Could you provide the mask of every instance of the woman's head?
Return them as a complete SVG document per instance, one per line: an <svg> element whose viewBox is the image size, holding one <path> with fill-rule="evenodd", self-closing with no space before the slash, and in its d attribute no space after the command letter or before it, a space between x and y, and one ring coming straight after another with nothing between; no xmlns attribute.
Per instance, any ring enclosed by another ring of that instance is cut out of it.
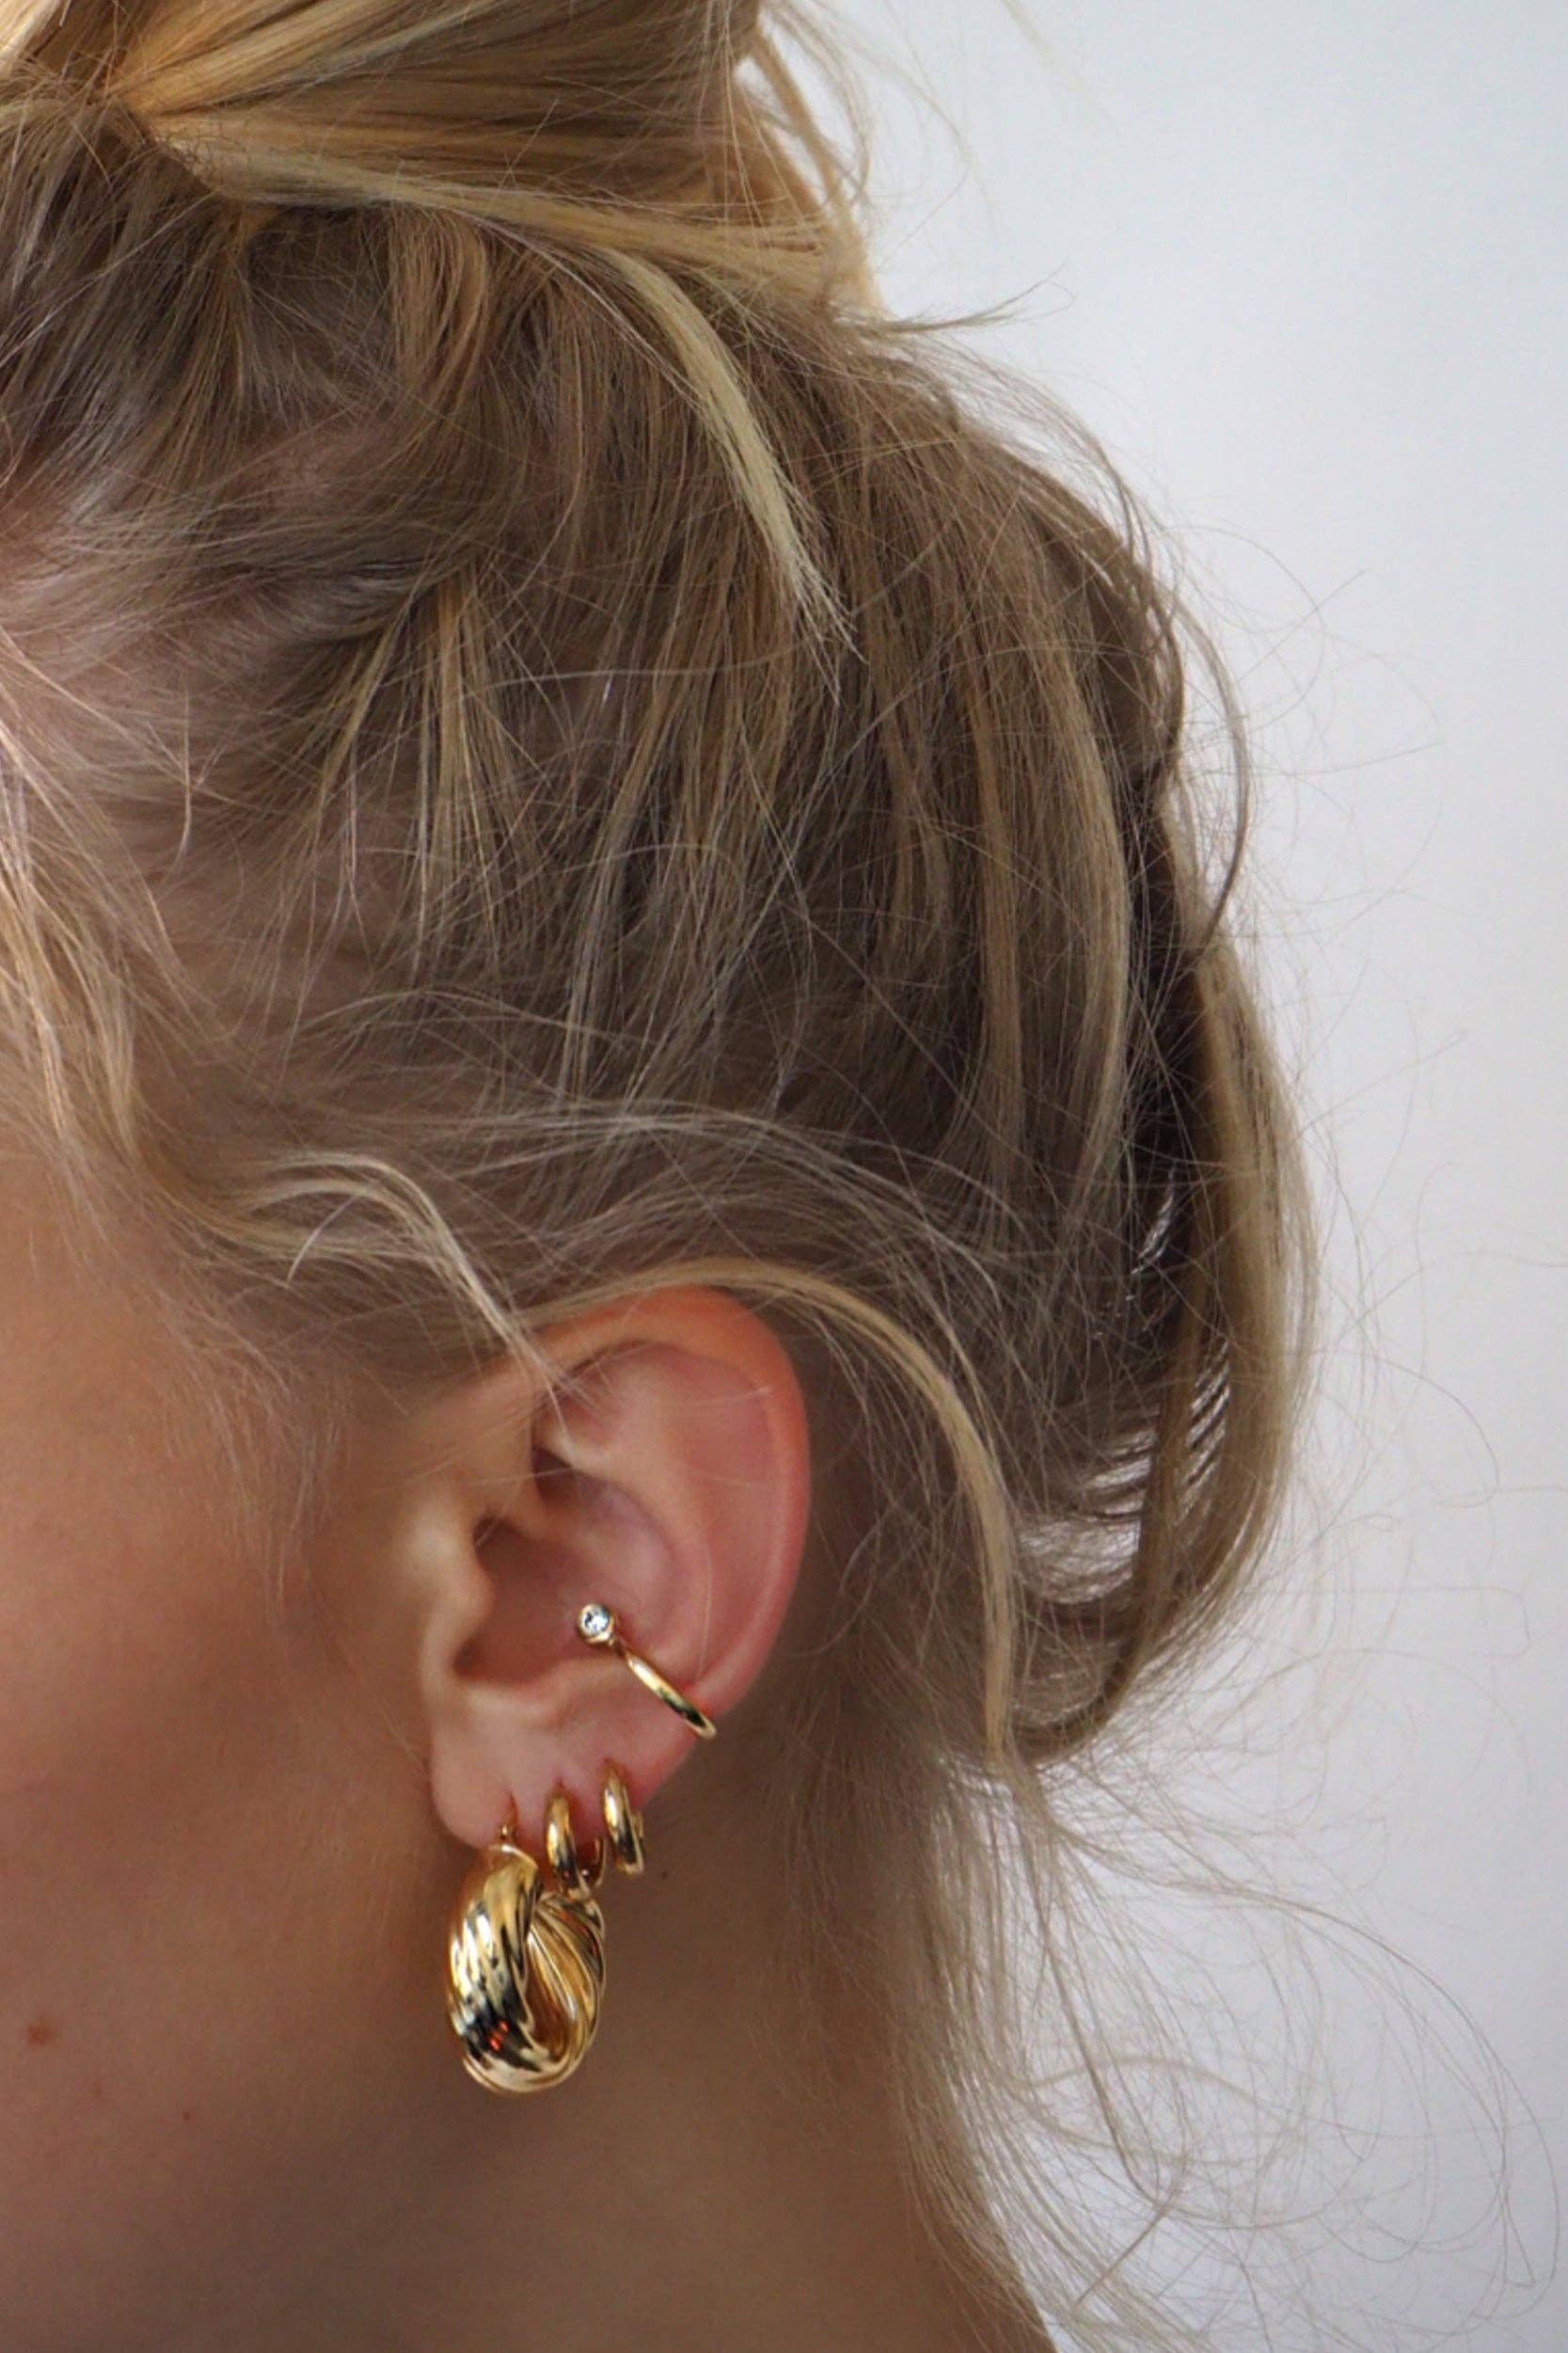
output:
<svg viewBox="0 0 1568 2353"><path fill-rule="evenodd" d="M600 1754L618 1753L699 1937L721 1854L755 1872L756 1945L798 1985L855 1989L886 2063L919 2186L983 2238L957 2106L1012 2063L976 2031L1004 1888L976 1793L999 1791L1024 1866L1049 1873L1053 1776L1217 1614L1274 1519L1296 1390L1304 1218L1291 1126L1189 778L1180 615L1125 500L1107 513L965 398L940 346L876 310L856 226L853 176L814 127L758 8L696 0L102 6L0 9L0 935L10 1231L3 1445L12 1532L0 1783L17 1933L0 1943L7 2104L56 2156L5 2171L40 2254L18 2312L44 2343L97 2345L92 2282L59 2273L71 2190L99 2196L126 2133L159 2138L113 2249L121 2293L154 2295L167 2214L196 2177L282 2243L298 2170L341 2135L367 2182L412 2083L434 2147L475 2127L438 2015L441 1910L469 1844L567 1779L588 1828ZM570 1631L586 1599L608 1600L727 1732L690 1761L682 1728Z"/></svg>

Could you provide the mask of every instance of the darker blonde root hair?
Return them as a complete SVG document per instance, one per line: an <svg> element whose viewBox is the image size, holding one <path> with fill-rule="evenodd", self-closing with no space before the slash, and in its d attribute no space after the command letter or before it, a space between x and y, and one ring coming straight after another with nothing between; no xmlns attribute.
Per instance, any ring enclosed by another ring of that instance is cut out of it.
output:
<svg viewBox="0 0 1568 2353"><path fill-rule="evenodd" d="M196 1328L234 1340L250 1386L201 1385L244 1453L269 1407L313 1479L361 1381L400 1394L510 1352L538 1376L542 1328L634 1288L703 1281L748 1297L796 1354L813 1416L829 1653L788 1703L768 1804L801 1951L879 1989L918 2186L1005 2282L1014 2272L973 2154L1024 2083L1023 2031L1005 2027L1008 1886L1023 1877L1042 1950L1055 1933L1068 1762L1216 1623L1276 1526L1306 1363L1311 1246L1299 1140L1232 911L1247 803L1247 744L1222 671L1100 446L1052 407L1059 466L940 334L884 315L870 286L853 94L829 135L801 95L810 24L738 0L0 0L0 934L9 1115L47 1143L83 1208L143 1217ZM1236 821L1212 825L1186 706L1194 648L1220 682ZM1077 2324L1134 2327L1134 2299L1104 2273ZM1037 2218L1067 2272L1073 2221L1038 2185Z"/></svg>

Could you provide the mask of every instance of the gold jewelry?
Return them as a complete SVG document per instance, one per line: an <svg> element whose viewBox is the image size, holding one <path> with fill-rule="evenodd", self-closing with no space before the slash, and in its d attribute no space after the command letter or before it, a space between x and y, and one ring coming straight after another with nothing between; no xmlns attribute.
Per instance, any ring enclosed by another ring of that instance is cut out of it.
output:
<svg viewBox="0 0 1568 2353"><path fill-rule="evenodd" d="M600 1848L600 1873L606 1850L612 1854L618 1868L630 1875L641 1875L644 1866L643 1826L641 1815L633 1809L623 1775L613 1763L607 1763L602 1789L602 1806L607 1836Z"/></svg>
<svg viewBox="0 0 1568 2353"><path fill-rule="evenodd" d="M487 2090L522 2093L560 2082L579 2064L596 2031L606 1976L603 1916L594 1897L610 1859L630 1876L644 1868L643 1826L618 1765L606 1759L602 1783L603 1834L583 1858L572 1830L569 1794L558 1786L545 1808L544 1843L548 1874L520 1844L514 1804L495 1838L469 1867L454 1902L449 1925L447 2010L467 2073ZM645 1686L673 1709L698 1737L714 1738L718 1726L649 1662L628 1648L609 1608L594 1601L582 1606L575 1624L586 1643L615 1649Z"/></svg>
<svg viewBox="0 0 1568 2353"><path fill-rule="evenodd" d="M596 2029L606 1977L603 1914L593 1897L610 1857L630 1875L643 1868L643 1828L618 1767L607 1759L601 1790L605 1831L583 1863L571 1828L569 1796L558 1787L546 1810L545 1843L553 1885L519 1842L514 1805L499 1833L470 1868L458 1893L449 1928L447 2009L467 2072L483 2086L498 2092L526 2092L562 2082L581 2062Z"/></svg>
<svg viewBox="0 0 1568 2353"><path fill-rule="evenodd" d="M601 1602L591 1602L580 1608L576 1622L578 1634L593 1646L612 1648L645 1686L671 1708L698 1738L713 1738L718 1727L705 1712L678 1690L652 1663L630 1649L618 1629L614 1614Z"/></svg>
<svg viewBox="0 0 1568 2353"><path fill-rule="evenodd" d="M547 1885L538 1862L519 1845L513 1809L502 1828L467 1871L457 1897L449 1929L447 2009L467 2072L488 2090L512 2093L539 2090L562 2080L578 2066L594 2038L605 1979L604 1918L594 1900Z"/></svg>
<svg viewBox="0 0 1568 2353"><path fill-rule="evenodd" d="M604 1868L604 1841L596 1841L586 1868L581 1861L570 1822L570 1802L567 1793L559 1788L553 1792L546 1808L545 1836L547 1859L564 1894L579 1900L591 1894L602 1879Z"/></svg>

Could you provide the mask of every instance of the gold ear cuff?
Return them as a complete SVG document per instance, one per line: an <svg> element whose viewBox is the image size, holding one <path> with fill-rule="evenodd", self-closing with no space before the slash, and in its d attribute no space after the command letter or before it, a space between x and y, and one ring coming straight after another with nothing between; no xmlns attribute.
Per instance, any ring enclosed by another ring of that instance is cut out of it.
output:
<svg viewBox="0 0 1568 2353"><path fill-rule="evenodd" d="M592 1601L579 1610L576 1623L578 1631L590 1646L613 1649L649 1691L669 1706L698 1737L713 1738L718 1728L711 1719L665 1677L659 1670L631 1649L620 1633L614 1614L602 1603Z"/></svg>
<svg viewBox="0 0 1568 2353"><path fill-rule="evenodd" d="M618 1765L606 1759L600 1791L604 1831L583 1857L572 1831L569 1795L558 1786L547 1803L544 1826L545 1866L521 1846L514 1804L498 1834L467 1871L452 1908L447 1944L447 2011L467 2072L488 2091L523 2093L562 2081L581 2061L596 2031L605 1980L604 1919L594 1896L610 1860L629 1876L642 1873L644 1859L643 1827ZM597 1602L583 1605L575 1623L584 1642L616 1650L642 1683L674 1711L699 1738L714 1738L718 1726L652 1665L626 1646L611 1612Z"/></svg>

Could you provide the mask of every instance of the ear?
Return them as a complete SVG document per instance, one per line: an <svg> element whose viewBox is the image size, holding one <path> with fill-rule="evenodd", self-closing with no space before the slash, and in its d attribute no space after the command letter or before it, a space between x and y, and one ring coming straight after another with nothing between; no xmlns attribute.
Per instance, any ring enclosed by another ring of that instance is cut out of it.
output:
<svg viewBox="0 0 1568 2353"><path fill-rule="evenodd" d="M419 1406L396 1438L404 1456L385 1567L403 1588L395 1621L415 1639L414 1677L429 1754L433 1803L451 1834L476 1848L493 1837L514 1802L522 1843L541 1855L545 1808L558 1785L569 1792L575 1834L585 1844L600 1835L603 1766L613 1759L638 1809L703 1741L610 1651L591 1646L576 1630L578 1609L594 1600L614 1611L625 1641L722 1725L765 1665L796 1585L809 1513L811 1476L805 1405L789 1354L765 1322L727 1294L692 1285L645 1294L534 1335L543 1370L535 1379L505 1359Z"/></svg>

